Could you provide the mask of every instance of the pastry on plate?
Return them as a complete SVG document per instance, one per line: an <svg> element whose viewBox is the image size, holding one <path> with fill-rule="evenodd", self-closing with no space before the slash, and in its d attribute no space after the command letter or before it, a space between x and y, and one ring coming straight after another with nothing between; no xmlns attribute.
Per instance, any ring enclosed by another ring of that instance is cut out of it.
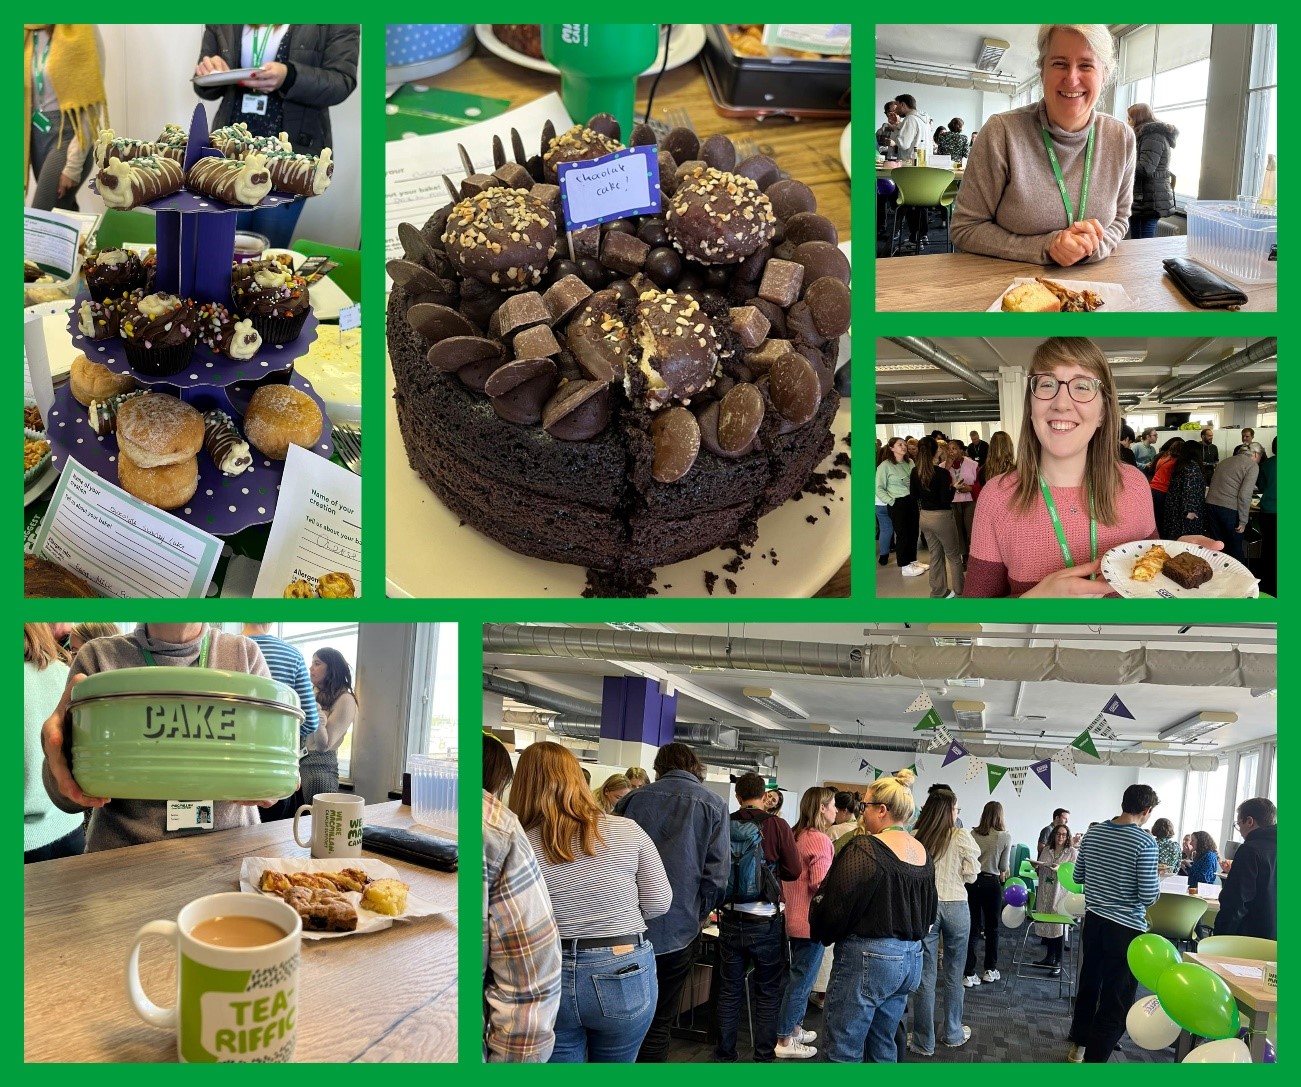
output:
<svg viewBox="0 0 1301 1087"><path fill-rule="evenodd" d="M1137 560L1131 576L1134 581L1149 582L1153 580L1157 574L1162 572L1163 567L1169 559L1169 555L1161 545L1154 545Z"/></svg>

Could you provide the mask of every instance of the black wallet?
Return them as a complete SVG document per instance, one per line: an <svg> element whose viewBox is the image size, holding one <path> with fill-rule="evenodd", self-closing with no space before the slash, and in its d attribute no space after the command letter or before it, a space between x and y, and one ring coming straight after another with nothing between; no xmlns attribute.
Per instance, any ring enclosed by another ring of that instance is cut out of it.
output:
<svg viewBox="0 0 1301 1087"><path fill-rule="evenodd" d="M363 829L363 847L373 852L389 855L415 865L447 872L456 872L458 865L458 848L456 843L445 839L401 829L378 826Z"/></svg>
<svg viewBox="0 0 1301 1087"><path fill-rule="evenodd" d="M1166 271L1180 291L1189 301L1200 308L1238 310L1249 301L1244 291L1190 258L1167 258L1162 261Z"/></svg>

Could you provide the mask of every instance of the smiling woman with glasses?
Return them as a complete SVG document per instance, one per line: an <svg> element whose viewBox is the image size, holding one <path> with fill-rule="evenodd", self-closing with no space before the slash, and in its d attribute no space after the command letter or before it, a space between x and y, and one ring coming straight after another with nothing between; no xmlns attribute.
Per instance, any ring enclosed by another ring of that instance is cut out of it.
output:
<svg viewBox="0 0 1301 1087"><path fill-rule="evenodd" d="M984 487L977 505L964 592L966 597L1037 596L1104 596L1112 588L1097 576L1102 555L1110 548L1157 535L1147 477L1119 459L1119 439L1122 421L1114 380L1103 352L1090 339L1058 337L1047 340L1035 350L1026 385L1015 469L992 480ZM1217 550L1221 545L1196 535L1183 538Z"/></svg>

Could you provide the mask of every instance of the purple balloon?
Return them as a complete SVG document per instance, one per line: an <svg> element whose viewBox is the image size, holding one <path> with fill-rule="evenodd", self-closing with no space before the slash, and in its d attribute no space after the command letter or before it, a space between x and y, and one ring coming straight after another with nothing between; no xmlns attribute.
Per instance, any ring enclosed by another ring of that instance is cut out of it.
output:
<svg viewBox="0 0 1301 1087"><path fill-rule="evenodd" d="M1025 905L1028 900L1028 890L1023 886L1012 884L1004 890L1003 900L1005 904L1017 907L1021 907Z"/></svg>
<svg viewBox="0 0 1301 1087"><path fill-rule="evenodd" d="M1267 1041L1264 1050L1263 1063L1276 1063L1276 1052L1273 1044Z"/></svg>

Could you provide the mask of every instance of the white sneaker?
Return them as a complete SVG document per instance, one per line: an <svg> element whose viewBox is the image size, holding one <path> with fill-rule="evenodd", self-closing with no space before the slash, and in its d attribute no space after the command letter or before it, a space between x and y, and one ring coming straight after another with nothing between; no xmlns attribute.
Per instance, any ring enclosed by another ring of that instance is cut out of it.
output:
<svg viewBox="0 0 1301 1087"><path fill-rule="evenodd" d="M963 1025L962 1030L963 1036L961 1042L955 1043L941 1043L950 1048L957 1048L965 1044L971 1038L971 1029L968 1025Z"/></svg>
<svg viewBox="0 0 1301 1087"><path fill-rule="evenodd" d="M917 561L916 565L918 565L923 572L929 570L930 564Z"/></svg>
<svg viewBox="0 0 1301 1087"><path fill-rule="evenodd" d="M802 1026L794 1033L793 1040L806 1045L816 1040L818 1032L806 1030Z"/></svg>
<svg viewBox="0 0 1301 1087"><path fill-rule="evenodd" d="M983 981L987 983L991 983L1001 979L1001 973L995 969L993 970L986 970L983 975Z"/></svg>
<svg viewBox="0 0 1301 1087"><path fill-rule="evenodd" d="M969 988L978 986L981 984L981 980L979 976L975 974L964 976L963 983L965 988Z"/></svg>
<svg viewBox="0 0 1301 1087"><path fill-rule="evenodd" d="M919 576L926 572L926 567L916 561L904 567L901 571L902 576L907 577Z"/></svg>
<svg viewBox="0 0 1301 1087"><path fill-rule="evenodd" d="M946 599L955 598L957 594L951 590L946 594Z"/></svg>
<svg viewBox="0 0 1301 1087"><path fill-rule="evenodd" d="M1083 1063L1085 1051L1085 1047L1070 1041L1066 1061L1072 1063Z"/></svg>
<svg viewBox="0 0 1301 1087"><path fill-rule="evenodd" d="M790 1045L783 1045L779 1041L775 1048L775 1057L787 1059L805 1059L813 1057L817 1054L817 1048L798 1042L798 1036L792 1038Z"/></svg>

